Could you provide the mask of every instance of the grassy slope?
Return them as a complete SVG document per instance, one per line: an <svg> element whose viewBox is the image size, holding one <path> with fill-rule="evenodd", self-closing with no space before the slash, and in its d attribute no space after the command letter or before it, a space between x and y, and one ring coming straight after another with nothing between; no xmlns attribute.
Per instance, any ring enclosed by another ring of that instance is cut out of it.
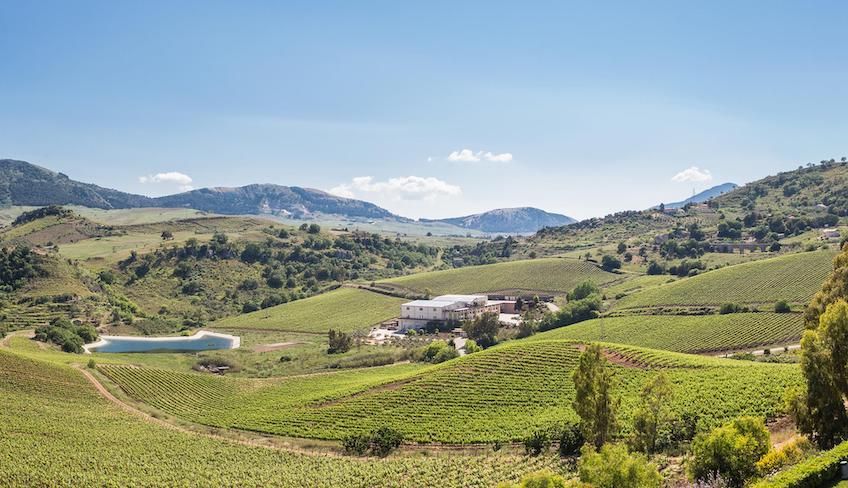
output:
<svg viewBox="0 0 848 488"><path fill-rule="evenodd" d="M692 316L632 316L601 318L534 335L531 340L568 339L590 341L600 340L665 350L693 353L743 349L766 345L794 343L798 341L804 328L801 314L745 313L739 314Z"/></svg>
<svg viewBox="0 0 848 488"><path fill-rule="evenodd" d="M816 251L789 255L732 266L712 271L687 279L645 290L628 296L618 304L618 309L627 309L663 306L709 305L714 306L725 303L770 304L782 299L795 303L806 303L819 288L832 269L831 263L835 254L830 251Z"/></svg>
<svg viewBox="0 0 848 488"><path fill-rule="evenodd" d="M433 294L466 293L514 290L548 292L559 293L569 291L578 283L588 280L600 285L624 279L628 276L608 273L591 263L569 259L539 259L517 261L423 273L395 278L381 282L418 291L431 290Z"/></svg>
<svg viewBox="0 0 848 488"><path fill-rule="evenodd" d="M251 313L223 319L213 323L210 327L233 329L249 328L279 330L298 332L326 333L330 328L346 331L350 331L366 328L381 321L397 316L400 310L398 306L406 300L354 288L340 288L327 293Z"/></svg>
<svg viewBox="0 0 848 488"><path fill-rule="evenodd" d="M80 373L67 367L25 358L0 350L0 486L260 486L279 487L456 486L490 487L502 480L515 480L525 473L546 467L561 468L557 459L494 454L470 457L458 454L391 458L384 460L367 460L298 454L236 444L163 428L129 415L100 397ZM471 463L475 470L465 469Z"/></svg>
<svg viewBox="0 0 848 488"><path fill-rule="evenodd" d="M217 392L226 390L234 379L207 379L194 375L121 368L106 371L137 398L182 417L207 424L303 437L338 439L349 433L390 425L404 432L408 439L425 442L472 442L521 439L536 428L575 419L571 404L574 395L571 375L580 351L570 341L517 341L414 373L400 369L396 376L382 378L388 382L381 386L359 385L360 393L350 383L338 388L326 385L336 380L334 374L296 380L297 384L270 382L256 390L223 396ZM617 345L606 346L628 360L632 367L614 366L618 392L623 396L621 419L626 428L637 401L639 388L653 372L649 368L664 368L675 388L674 412L697 417L707 426L742 414L773 415L780 409L784 389L801 381L797 366L753 363L691 356Z"/></svg>

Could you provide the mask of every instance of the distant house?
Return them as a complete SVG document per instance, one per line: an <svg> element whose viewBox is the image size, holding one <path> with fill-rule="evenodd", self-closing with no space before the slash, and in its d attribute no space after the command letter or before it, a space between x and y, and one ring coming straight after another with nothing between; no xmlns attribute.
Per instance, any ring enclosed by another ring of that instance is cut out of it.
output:
<svg viewBox="0 0 848 488"><path fill-rule="evenodd" d="M401 304L401 314L398 320L400 330L419 329L430 323L436 323L459 322L473 319L485 313L502 313L502 310L514 310L516 302L503 300L491 301L484 295L442 295L429 300L417 300Z"/></svg>
<svg viewBox="0 0 848 488"><path fill-rule="evenodd" d="M821 233L821 240L837 239L841 237L841 233L838 230L834 229L823 229Z"/></svg>

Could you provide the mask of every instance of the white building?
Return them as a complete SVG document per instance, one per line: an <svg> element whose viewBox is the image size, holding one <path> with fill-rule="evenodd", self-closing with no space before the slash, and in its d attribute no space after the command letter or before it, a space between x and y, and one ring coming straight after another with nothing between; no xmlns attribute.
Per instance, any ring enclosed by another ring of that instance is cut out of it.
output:
<svg viewBox="0 0 848 488"><path fill-rule="evenodd" d="M417 300L401 304L401 313L398 324L400 330L415 329L421 328L432 322L462 321L472 319L487 312L501 314L502 302L490 302L487 296L481 295L442 295L429 300Z"/></svg>

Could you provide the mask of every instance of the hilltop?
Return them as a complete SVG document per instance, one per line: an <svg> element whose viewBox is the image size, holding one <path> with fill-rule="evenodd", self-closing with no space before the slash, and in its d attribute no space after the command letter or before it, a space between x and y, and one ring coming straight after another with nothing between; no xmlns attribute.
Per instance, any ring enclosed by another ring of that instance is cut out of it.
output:
<svg viewBox="0 0 848 488"><path fill-rule="evenodd" d="M681 208L688 204L694 204L706 202L714 198L729 192L738 188L738 185L734 183L723 183L700 192L682 201L663 204L665 208L672 209Z"/></svg>
<svg viewBox="0 0 848 488"><path fill-rule="evenodd" d="M441 222L451 224L466 229L478 230L489 233L511 233L515 234L535 232L545 227L553 227L567 225L577 221L573 218L560 214L550 213L540 209L531 207L520 207L518 208L508 208L496 209L481 213L461 217L440 219L421 219L422 222Z"/></svg>

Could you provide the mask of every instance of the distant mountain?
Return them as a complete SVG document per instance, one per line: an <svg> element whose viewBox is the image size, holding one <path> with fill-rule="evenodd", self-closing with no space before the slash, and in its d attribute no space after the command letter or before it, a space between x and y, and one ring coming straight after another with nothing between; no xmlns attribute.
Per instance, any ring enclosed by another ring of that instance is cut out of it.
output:
<svg viewBox="0 0 848 488"><path fill-rule="evenodd" d="M234 188L211 188L195 190L179 194L155 198L132 194L72 180L67 176L24 161L5 159L0 161L0 206L17 205L25 206L74 205L105 209L151 207L175 208L182 207L222 214L255 214L266 213L281 214L297 218L307 217L313 214L331 214L362 218L391 218L407 220L371 203L335 196L319 190L266 184L257 184Z"/></svg>
<svg viewBox="0 0 848 488"><path fill-rule="evenodd" d="M712 187L680 202L666 203L664 208L672 209L681 208L689 203L702 203L738 188L738 185L734 183L723 183L723 184Z"/></svg>
<svg viewBox="0 0 848 488"><path fill-rule="evenodd" d="M151 198L122 192L72 180L68 176L22 161L3 159L0 163L0 205L43 206L54 204L59 205L77 205L103 209L153 206Z"/></svg>
<svg viewBox="0 0 848 488"><path fill-rule="evenodd" d="M525 207L511 208L497 209L477 214L461 217L429 220L421 218L421 222L440 222L458 226L465 229L477 230L490 233L533 233L544 227L551 227L567 225L577 221L573 218L563 215L546 212L537 208Z"/></svg>
<svg viewBox="0 0 848 488"><path fill-rule="evenodd" d="M309 216L316 213L342 215L350 217L373 218L393 218L406 220L376 205L364 201L340 197L315 189L282 186L270 184L254 184L235 188L205 188L154 199L156 206L169 208L178 207L192 208L198 210L223 214L250 214L265 213L282 214L296 218Z"/></svg>

